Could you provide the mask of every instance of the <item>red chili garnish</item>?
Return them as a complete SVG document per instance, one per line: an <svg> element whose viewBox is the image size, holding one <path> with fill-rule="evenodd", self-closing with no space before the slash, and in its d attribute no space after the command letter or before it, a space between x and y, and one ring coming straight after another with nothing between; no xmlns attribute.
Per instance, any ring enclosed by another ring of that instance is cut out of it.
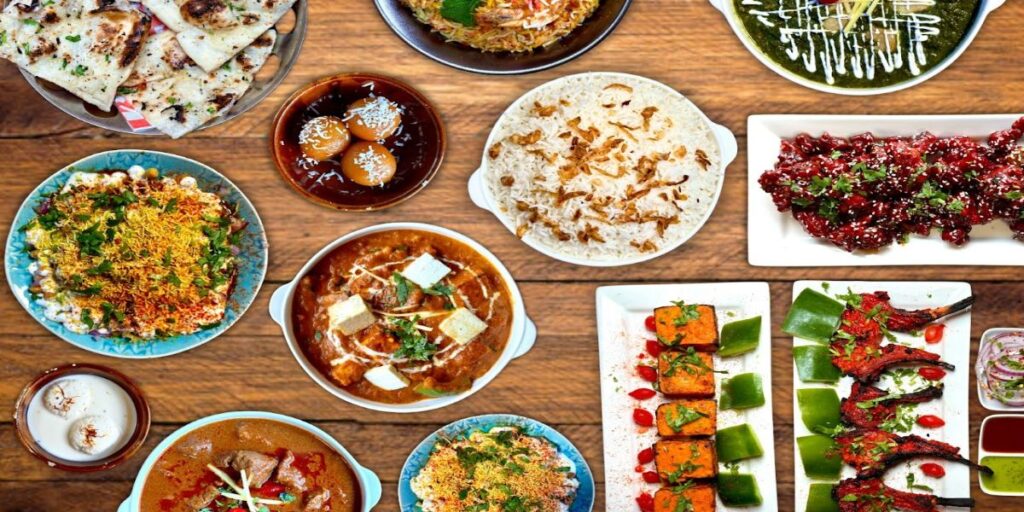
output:
<svg viewBox="0 0 1024 512"><path fill-rule="evenodd" d="M924 336L926 342L931 344L938 343L942 338L944 333L945 325L943 324L934 324L929 326L925 329Z"/></svg>
<svg viewBox="0 0 1024 512"><path fill-rule="evenodd" d="M648 330L652 332L656 331L656 325L655 320L653 315L652 315L645 318L645 326Z"/></svg>
<svg viewBox="0 0 1024 512"><path fill-rule="evenodd" d="M656 340L646 340L646 347L647 353L656 358L662 353L663 347L660 341Z"/></svg>
<svg viewBox="0 0 1024 512"><path fill-rule="evenodd" d="M276 497L287 489L284 485L268 481L254 491L255 494L268 497Z"/></svg>
<svg viewBox="0 0 1024 512"><path fill-rule="evenodd" d="M651 427L654 423L654 418L652 414L646 410L637 408L633 412L633 419L636 424L642 427Z"/></svg>
<svg viewBox="0 0 1024 512"><path fill-rule="evenodd" d="M647 448L640 451L637 456L638 462L641 464L647 464L654 461L655 456L652 448Z"/></svg>
<svg viewBox="0 0 1024 512"><path fill-rule="evenodd" d="M646 492L639 495L636 499L636 501L641 511L642 512L653 512L655 509L654 499L652 495Z"/></svg>
<svg viewBox="0 0 1024 512"><path fill-rule="evenodd" d="M644 473L643 473L642 477L645 482L654 484L656 483L660 483L660 477L657 472L649 471Z"/></svg>
<svg viewBox="0 0 1024 512"><path fill-rule="evenodd" d="M645 470L646 469L644 465L636 465L634 469L636 473L643 473Z"/></svg>
<svg viewBox="0 0 1024 512"><path fill-rule="evenodd" d="M934 415L923 415L918 417L917 422L920 426L927 428L937 428L941 427L945 425L944 419Z"/></svg>
<svg viewBox="0 0 1024 512"><path fill-rule="evenodd" d="M247 510L243 508L237 507L233 507L235 508L228 509L227 512L247 512Z"/></svg>
<svg viewBox="0 0 1024 512"><path fill-rule="evenodd" d="M926 475L935 478L941 478L945 476L945 472L944 467L938 464L934 463L925 463L920 466L921 471Z"/></svg>
<svg viewBox="0 0 1024 512"><path fill-rule="evenodd" d="M918 370L919 375L926 379L935 381L943 379L946 373L943 369L934 367L923 367Z"/></svg>
<svg viewBox="0 0 1024 512"><path fill-rule="evenodd" d="M645 400L655 397L656 393L653 389L647 388L639 388L629 393L629 397L630 396L638 400Z"/></svg>
<svg viewBox="0 0 1024 512"><path fill-rule="evenodd" d="M657 370L653 367L645 365L638 365L636 368L638 373L641 378L649 382L656 382L658 378L658 374Z"/></svg>

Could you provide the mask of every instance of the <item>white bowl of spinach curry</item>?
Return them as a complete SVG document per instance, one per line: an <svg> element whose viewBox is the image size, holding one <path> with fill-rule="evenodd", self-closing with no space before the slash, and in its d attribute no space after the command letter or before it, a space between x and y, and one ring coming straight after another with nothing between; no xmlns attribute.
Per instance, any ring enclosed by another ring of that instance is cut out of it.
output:
<svg viewBox="0 0 1024 512"><path fill-rule="evenodd" d="M1003 4L1003 0L712 0L712 4L724 13L732 28L750 52L775 72L797 83L816 90L838 94L861 95L883 94L908 88L928 80L952 64L970 45L988 14Z"/></svg>

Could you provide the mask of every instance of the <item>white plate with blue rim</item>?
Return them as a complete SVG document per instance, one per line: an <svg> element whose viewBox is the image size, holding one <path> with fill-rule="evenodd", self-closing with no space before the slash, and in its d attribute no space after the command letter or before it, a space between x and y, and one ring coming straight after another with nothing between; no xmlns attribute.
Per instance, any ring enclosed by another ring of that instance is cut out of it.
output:
<svg viewBox="0 0 1024 512"><path fill-rule="evenodd" d="M123 358L154 358L172 355L200 346L228 330L245 312L254 300L264 280L268 258L268 244L262 223L250 201L231 181L210 167L191 159L167 153L143 150L114 150L91 155L61 169L41 183L24 201L18 211L7 239L4 264L8 282L17 300L34 319L59 338L81 349L107 356ZM164 175L183 174L195 178L201 190L214 191L229 205L235 208L238 216L247 223L237 247L237 275L224 318L219 323L192 334L146 339L130 339L122 337L102 335L95 331L83 333L71 331L63 323L47 318L46 307L31 292L34 279L30 266L34 260L29 255L24 226L37 216L37 208L50 196L59 191L74 172L96 172L118 169L127 169L133 165L157 169Z"/></svg>
<svg viewBox="0 0 1024 512"><path fill-rule="evenodd" d="M579 483L574 500L569 506L566 512L588 512L593 509L595 498L595 484L593 475L586 461L576 447L564 436L552 427L533 419L521 416L506 414L488 414L461 419L438 430L423 440L410 455L403 466L399 478L398 491L401 510L405 512L421 512L420 499L412 489L411 482L423 469L438 443L460 439L474 432L489 432L495 428L511 427L521 429L527 436L543 438L557 447L559 454L567 458L572 464L576 479Z"/></svg>

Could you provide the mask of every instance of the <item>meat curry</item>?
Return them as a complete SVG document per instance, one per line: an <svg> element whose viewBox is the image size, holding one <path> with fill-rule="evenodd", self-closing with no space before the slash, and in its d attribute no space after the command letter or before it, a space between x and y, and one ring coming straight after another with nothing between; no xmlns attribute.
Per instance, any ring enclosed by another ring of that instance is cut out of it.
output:
<svg viewBox="0 0 1024 512"><path fill-rule="evenodd" d="M383 403L407 403L466 390L494 365L507 344L512 322L512 300L502 276L490 262L471 247L443 235L417 230L395 230L370 234L340 246L321 260L297 285L292 313L295 335L306 356L329 380L356 396Z"/></svg>
<svg viewBox="0 0 1024 512"><path fill-rule="evenodd" d="M253 509L270 512L350 512L361 510L361 498L355 474L344 458L314 435L304 430L278 421L258 419L224 420L201 427L183 437L162 453L147 477L141 499L140 512L224 512Z"/></svg>

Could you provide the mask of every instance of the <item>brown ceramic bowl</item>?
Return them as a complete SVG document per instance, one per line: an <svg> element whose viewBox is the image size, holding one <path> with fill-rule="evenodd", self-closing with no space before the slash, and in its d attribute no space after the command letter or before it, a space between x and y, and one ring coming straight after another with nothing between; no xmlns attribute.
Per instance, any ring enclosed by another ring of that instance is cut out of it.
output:
<svg viewBox="0 0 1024 512"><path fill-rule="evenodd" d="M83 363L74 363L47 370L37 377L24 388L16 402L14 418L14 425L18 439L32 455L47 463L50 467L73 472L92 472L110 469L124 462L137 452L144 442L150 430L150 410L142 392L127 376L115 370L103 366ZM131 399L136 411L136 427L128 441L121 449L104 459L84 462L61 459L50 454L37 444L28 427L27 414L28 406L34 396L41 391L51 382L63 377L82 374L95 375L109 380L120 386Z"/></svg>
<svg viewBox="0 0 1024 512"><path fill-rule="evenodd" d="M407 84L389 77L364 73L350 73L320 79L299 90L288 99L276 115L271 140L273 156L279 173L300 194L317 204L345 211L363 211L383 209L405 201L425 187L440 168L446 149L446 138L442 121L437 111L425 97ZM382 142L397 159L397 172L391 181L381 186L369 187L359 185L341 175L340 157L313 163L304 160L298 141L298 136L306 122L318 116L331 115L343 117L348 105L371 94L386 97L403 108L401 130Z"/></svg>

